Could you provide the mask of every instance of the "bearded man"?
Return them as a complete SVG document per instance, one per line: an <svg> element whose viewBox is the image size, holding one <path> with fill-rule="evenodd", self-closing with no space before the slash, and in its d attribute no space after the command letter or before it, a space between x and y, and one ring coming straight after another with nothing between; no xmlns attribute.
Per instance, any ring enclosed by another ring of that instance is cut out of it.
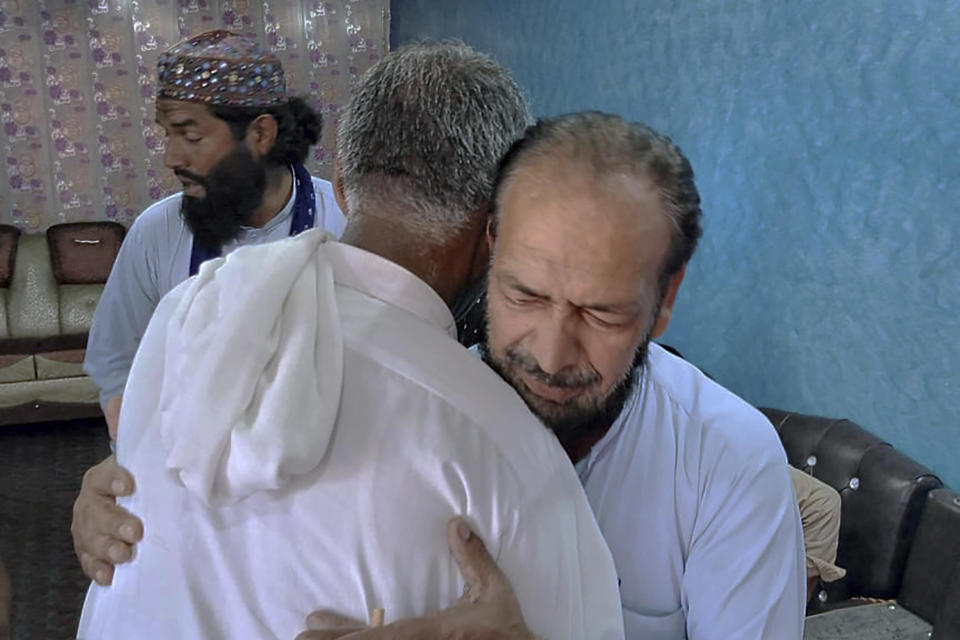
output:
<svg viewBox="0 0 960 640"><path fill-rule="evenodd" d="M487 323L479 351L485 361L516 389L533 413L555 434L573 462L617 569L626 638L649 640L800 640L803 634L804 582L803 532L784 451L772 425L762 414L687 362L652 342L666 331L686 268L701 235L701 205L690 163L673 142L642 125L608 114L588 112L541 120L516 143L501 162L488 238L492 258L487 283ZM453 536L450 548L468 579L467 596L452 607L425 618L395 621L384 628L364 630L330 611L314 613L298 640L408 640L439 638L533 640L519 615L508 584L477 536L464 542Z"/></svg>
<svg viewBox="0 0 960 640"><path fill-rule="evenodd" d="M104 289L91 329L84 368L98 386L111 438L115 438L123 391L136 350L153 312L163 295L197 271L201 263L242 246L271 242L317 227L338 235L346 225L329 182L311 177L303 165L310 147L320 139L321 119L302 98L287 96L281 63L249 38L220 30L200 34L172 47L159 58L156 120L166 133L164 164L179 178L184 190L149 206L131 226Z"/></svg>

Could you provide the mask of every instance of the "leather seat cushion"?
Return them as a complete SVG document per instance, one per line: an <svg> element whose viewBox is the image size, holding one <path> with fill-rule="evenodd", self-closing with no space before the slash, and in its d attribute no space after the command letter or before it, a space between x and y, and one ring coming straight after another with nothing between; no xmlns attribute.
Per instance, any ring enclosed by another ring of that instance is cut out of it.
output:
<svg viewBox="0 0 960 640"><path fill-rule="evenodd" d="M107 221L97 222L66 223L50 226L47 231L47 237L54 276L59 284L105 284L126 232L125 228L118 223Z"/></svg>

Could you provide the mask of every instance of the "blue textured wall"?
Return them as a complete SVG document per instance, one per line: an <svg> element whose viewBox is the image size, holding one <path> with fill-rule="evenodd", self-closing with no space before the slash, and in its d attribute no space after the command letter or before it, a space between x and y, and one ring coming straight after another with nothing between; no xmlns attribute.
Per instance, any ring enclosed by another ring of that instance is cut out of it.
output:
<svg viewBox="0 0 960 640"><path fill-rule="evenodd" d="M758 0L696 2L619 0L593 3L571 0L393 0L392 41L456 36L500 59L529 92L537 115L598 107L644 121L674 138L692 160L705 204L705 238L691 266L666 340L752 403L854 419L935 470L949 484L960 490L960 183L960 3L956 0L808 1Z"/></svg>

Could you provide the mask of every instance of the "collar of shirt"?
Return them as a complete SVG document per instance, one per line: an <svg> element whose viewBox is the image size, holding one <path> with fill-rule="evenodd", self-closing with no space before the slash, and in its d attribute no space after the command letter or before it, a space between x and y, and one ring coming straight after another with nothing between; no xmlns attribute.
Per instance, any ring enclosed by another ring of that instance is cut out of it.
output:
<svg viewBox="0 0 960 640"><path fill-rule="evenodd" d="M421 279L397 264L365 250L330 240L324 250L333 267L334 279L338 285L353 289L413 314L434 325L456 339L456 327L452 312L440 296Z"/></svg>
<svg viewBox="0 0 960 640"><path fill-rule="evenodd" d="M651 365L649 355L647 360L639 374L639 378L633 391L627 399L620 413L606 433L591 449L589 453L574 465L581 482L585 484L594 465L614 443L619 437L631 415L636 411L642 397L645 393L645 386L647 377L645 374ZM651 342L651 350L659 347Z"/></svg>
<svg viewBox="0 0 960 640"><path fill-rule="evenodd" d="M263 227L259 227L242 226L240 235L241 243L243 239L254 239L269 234L280 225L286 223L289 230L294 205L296 198L296 178L291 167L289 169L292 179L292 187L290 195L283 208L270 220Z"/></svg>

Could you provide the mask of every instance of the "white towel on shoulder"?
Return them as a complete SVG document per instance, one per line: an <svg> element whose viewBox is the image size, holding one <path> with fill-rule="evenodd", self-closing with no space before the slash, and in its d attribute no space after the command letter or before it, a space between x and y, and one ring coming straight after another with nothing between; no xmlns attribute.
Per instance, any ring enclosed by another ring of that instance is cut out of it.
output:
<svg viewBox="0 0 960 640"><path fill-rule="evenodd" d="M225 258L207 261L189 283L167 322L163 374L159 404L159 424L167 453L166 466L177 473L184 485L208 504L237 501L259 490L280 488L289 477L313 470L326 453L337 415L343 375L343 349L331 266L324 256L324 243L333 237L318 229L278 242L240 248Z"/></svg>

